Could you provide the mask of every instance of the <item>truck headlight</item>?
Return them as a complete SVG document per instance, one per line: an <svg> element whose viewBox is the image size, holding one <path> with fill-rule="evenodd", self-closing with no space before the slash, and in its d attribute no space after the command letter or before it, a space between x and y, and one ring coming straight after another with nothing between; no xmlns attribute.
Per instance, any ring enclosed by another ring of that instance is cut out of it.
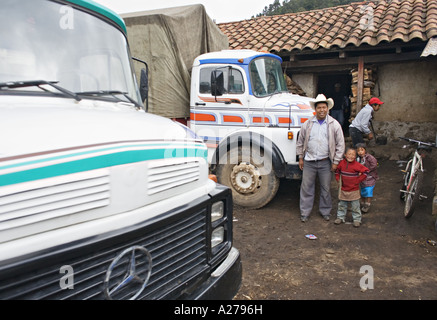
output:
<svg viewBox="0 0 437 320"><path fill-rule="evenodd" d="M222 201L218 201L220 202L215 202L211 207L211 222L217 221L218 220L222 218L224 214L224 202Z"/></svg>
<svg viewBox="0 0 437 320"><path fill-rule="evenodd" d="M221 226L215 229L214 229L211 235L211 248L213 248L218 245L224 242L224 228L225 227Z"/></svg>

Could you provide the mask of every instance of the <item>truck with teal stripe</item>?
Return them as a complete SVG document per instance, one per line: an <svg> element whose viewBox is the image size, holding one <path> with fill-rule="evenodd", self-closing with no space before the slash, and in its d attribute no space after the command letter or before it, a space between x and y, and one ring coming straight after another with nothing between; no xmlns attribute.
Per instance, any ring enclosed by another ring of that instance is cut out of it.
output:
<svg viewBox="0 0 437 320"><path fill-rule="evenodd" d="M1 0L0 24L3 31L0 44L0 299L232 299L241 285L242 270L239 251L233 245L232 195L230 189L208 178L207 148L203 141L186 126L147 112L143 105L147 92L147 80L138 86L129 49L124 21L115 13L92 1L82 0Z"/></svg>

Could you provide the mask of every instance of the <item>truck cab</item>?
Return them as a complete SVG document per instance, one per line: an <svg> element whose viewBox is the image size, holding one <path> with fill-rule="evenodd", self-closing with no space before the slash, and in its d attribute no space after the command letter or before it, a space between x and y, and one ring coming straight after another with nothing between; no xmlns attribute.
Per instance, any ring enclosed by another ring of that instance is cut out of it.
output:
<svg viewBox="0 0 437 320"><path fill-rule="evenodd" d="M212 171L216 173L220 183L229 186L232 190L235 203L247 207L258 208L267 204L275 195L278 189L280 178L300 179L301 173L298 167L298 158L296 152L296 142L301 125L315 114L308 103L313 99L289 93L281 66L282 59L274 54L245 50L225 50L218 52L206 53L196 58L193 64L191 82L190 126L205 142L208 148L208 160Z"/></svg>
<svg viewBox="0 0 437 320"><path fill-rule="evenodd" d="M207 146L189 128L165 118L145 112L130 53L124 22L118 15L92 1L1 0L0 25L4 31L0 44L0 183L0 299L231 299L238 291L242 275L239 251L233 246L232 199L230 189L208 179Z"/></svg>

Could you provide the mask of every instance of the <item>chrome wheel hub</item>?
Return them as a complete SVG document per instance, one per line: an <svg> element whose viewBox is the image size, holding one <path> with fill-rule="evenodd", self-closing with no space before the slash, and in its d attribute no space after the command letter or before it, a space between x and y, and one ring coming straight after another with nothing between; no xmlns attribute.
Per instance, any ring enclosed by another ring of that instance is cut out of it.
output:
<svg viewBox="0 0 437 320"><path fill-rule="evenodd" d="M238 165L234 166L231 175L231 182L234 189L240 193L246 194L254 192L261 184L261 176L257 168L253 165L249 163L241 163Z"/></svg>

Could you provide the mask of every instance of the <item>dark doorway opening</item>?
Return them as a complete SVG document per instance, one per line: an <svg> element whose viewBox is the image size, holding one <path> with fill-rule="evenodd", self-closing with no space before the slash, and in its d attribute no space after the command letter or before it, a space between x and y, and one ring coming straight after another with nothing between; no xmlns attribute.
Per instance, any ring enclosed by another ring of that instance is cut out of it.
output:
<svg viewBox="0 0 437 320"><path fill-rule="evenodd" d="M349 122L350 114L350 105L351 89L352 77L350 73L332 73L326 74L318 75L317 86L317 94L322 93L328 98L334 98L334 108L329 112L332 116L341 111L334 111L341 108L342 118L343 119L342 124L343 131L345 135L348 135ZM337 120L342 119L336 115Z"/></svg>

